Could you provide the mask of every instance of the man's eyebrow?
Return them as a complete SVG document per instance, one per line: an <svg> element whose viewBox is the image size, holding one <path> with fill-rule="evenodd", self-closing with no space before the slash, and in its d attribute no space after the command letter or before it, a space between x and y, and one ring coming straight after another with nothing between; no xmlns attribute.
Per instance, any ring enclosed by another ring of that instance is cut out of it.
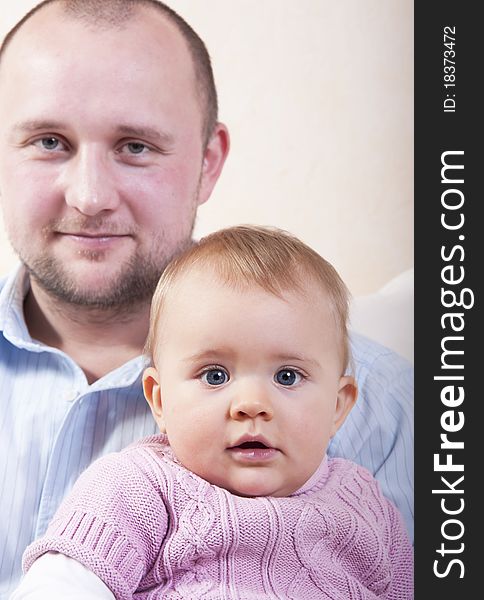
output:
<svg viewBox="0 0 484 600"><path fill-rule="evenodd" d="M168 146L173 145L174 139L172 135L152 127L146 126L127 125L123 124L117 127L116 132L119 135L127 136L131 137L149 139L163 146ZM61 121L42 119L32 119L15 123L12 128L12 133L27 133L39 131L59 131L67 129L67 125Z"/></svg>
<svg viewBox="0 0 484 600"><path fill-rule="evenodd" d="M149 139L160 144L160 145L167 146L173 145L174 141L173 136L168 133L164 132L152 127L147 126L125 125L119 125L117 128L118 133L127 136L137 138Z"/></svg>
<svg viewBox="0 0 484 600"><path fill-rule="evenodd" d="M35 119L31 120L27 120L16 123L13 125L12 130L15 133L19 133L32 132L42 130L60 130L66 128L65 124L59 121L47 120L40 119L36 120Z"/></svg>

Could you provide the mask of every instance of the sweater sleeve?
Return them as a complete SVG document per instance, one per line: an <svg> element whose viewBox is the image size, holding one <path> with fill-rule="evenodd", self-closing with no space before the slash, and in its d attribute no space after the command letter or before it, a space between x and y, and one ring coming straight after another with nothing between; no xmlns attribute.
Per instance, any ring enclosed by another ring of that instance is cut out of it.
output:
<svg viewBox="0 0 484 600"><path fill-rule="evenodd" d="M358 465L357 469L361 478L367 481L372 492L368 497L369 503L368 507L373 510L381 527L380 534L380 541L386 557L385 563L388 567L388 583L377 596L386 600L414 600L414 583L413 576L414 570L413 547L403 517L395 504L384 495L381 484L363 467ZM369 498L373 497L374 501Z"/></svg>
<svg viewBox="0 0 484 600"><path fill-rule="evenodd" d="M413 600L414 596L414 585L413 574L414 564L413 547L410 541L402 518L400 514L392 503L388 501L390 524L390 559L392 567L392 576L391 583L384 597L387 600Z"/></svg>
<svg viewBox="0 0 484 600"><path fill-rule="evenodd" d="M352 333L351 337L352 351L356 369L356 377L358 385L358 401L332 440L328 449L328 455L343 457L365 466L379 481L384 493L398 508L406 524L411 540L413 540L413 506L414 502L413 469L413 405L414 387L413 380L414 372L413 365L387 348L362 336Z"/></svg>
<svg viewBox="0 0 484 600"><path fill-rule="evenodd" d="M54 516L44 536L31 544L26 550L23 557L23 568L26 572L38 557L49 551L59 552L80 562L101 579L112 591L118 599L131 599L143 577L149 573L158 554L167 530L168 516L153 469L140 467L135 460L130 460L130 453L123 452L106 456L93 463L81 476Z"/></svg>
<svg viewBox="0 0 484 600"><path fill-rule="evenodd" d="M101 580L83 565L73 559L58 553L49 552L36 559L9 599L12 600L115 600L114 596Z"/></svg>

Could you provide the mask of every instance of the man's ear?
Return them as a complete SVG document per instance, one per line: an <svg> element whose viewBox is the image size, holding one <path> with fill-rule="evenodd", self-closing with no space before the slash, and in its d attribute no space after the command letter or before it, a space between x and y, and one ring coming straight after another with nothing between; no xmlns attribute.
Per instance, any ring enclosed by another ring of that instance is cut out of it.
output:
<svg viewBox="0 0 484 600"><path fill-rule="evenodd" d="M224 163L229 151L230 143L229 135L227 127L221 123L217 123L213 133L205 149L204 153L198 199L198 204L202 204L207 201L221 173Z"/></svg>
<svg viewBox="0 0 484 600"><path fill-rule="evenodd" d="M147 367L144 372L142 379L143 389L145 398L150 406L154 419L162 433L166 433L165 423L164 422L161 389L159 382L159 378L158 371L153 367Z"/></svg>
<svg viewBox="0 0 484 600"><path fill-rule="evenodd" d="M348 376L342 376L340 379L332 428L331 429L331 437L334 436L343 423L356 402L357 396L357 386L354 377Z"/></svg>

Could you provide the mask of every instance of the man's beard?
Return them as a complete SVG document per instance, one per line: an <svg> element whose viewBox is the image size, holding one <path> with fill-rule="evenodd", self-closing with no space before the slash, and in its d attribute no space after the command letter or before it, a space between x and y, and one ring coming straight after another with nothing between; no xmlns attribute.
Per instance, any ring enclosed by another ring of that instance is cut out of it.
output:
<svg viewBox="0 0 484 600"><path fill-rule="evenodd" d="M193 243L190 235L187 239L179 242L174 250L168 255L162 251L153 249L149 255L143 255L139 252L133 255L119 270L116 274L112 275L110 283L99 289L86 289L70 275L69 268L56 258L45 255L36 259L26 260L21 257L31 277L49 294L63 303L75 306L87 308L98 311L110 311L123 312L127 309L150 301L162 272L170 261ZM93 265L100 259L93 253L90 258Z"/></svg>

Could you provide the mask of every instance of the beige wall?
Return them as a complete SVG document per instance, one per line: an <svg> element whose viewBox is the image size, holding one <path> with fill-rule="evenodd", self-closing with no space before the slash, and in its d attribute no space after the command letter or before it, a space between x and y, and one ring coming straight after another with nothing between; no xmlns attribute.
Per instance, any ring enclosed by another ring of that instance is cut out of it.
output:
<svg viewBox="0 0 484 600"><path fill-rule="evenodd" d="M413 1L407 0L173 0L169 3L204 37L212 57L220 100L220 117L231 129L232 149L222 177L210 201L200 209L196 237L219 227L242 222L277 225L295 233L335 264L354 294L370 293L413 264ZM3 0L0 18L0 36L35 2L30 0ZM0 274L4 273L15 261L2 229L0 236Z"/></svg>

